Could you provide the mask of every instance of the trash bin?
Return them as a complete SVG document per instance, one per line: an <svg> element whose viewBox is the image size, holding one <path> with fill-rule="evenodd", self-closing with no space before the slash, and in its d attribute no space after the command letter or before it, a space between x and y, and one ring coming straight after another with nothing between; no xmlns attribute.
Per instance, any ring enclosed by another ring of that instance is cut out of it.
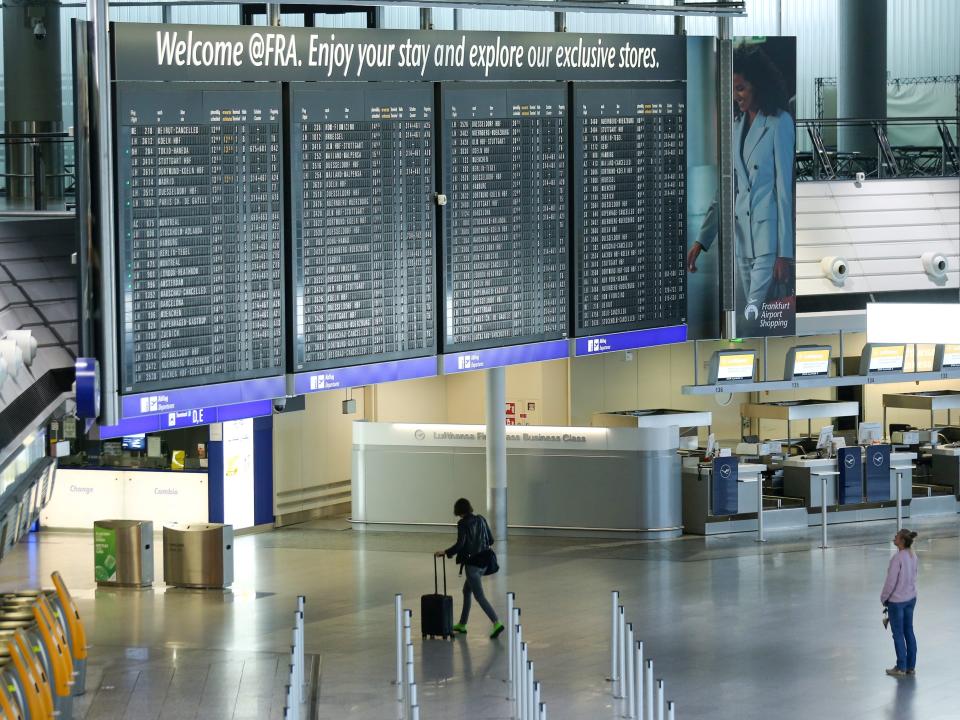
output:
<svg viewBox="0 0 960 720"><path fill-rule="evenodd" d="M148 587L153 584L154 576L153 549L153 525L152 521L128 520L99 520L94 523L94 546L95 580L99 586L140 587Z"/></svg>
<svg viewBox="0 0 960 720"><path fill-rule="evenodd" d="M174 523L163 527L164 582L172 586L192 588L221 588L230 586L233 581L233 526L214 523L191 523L182 525Z"/></svg>

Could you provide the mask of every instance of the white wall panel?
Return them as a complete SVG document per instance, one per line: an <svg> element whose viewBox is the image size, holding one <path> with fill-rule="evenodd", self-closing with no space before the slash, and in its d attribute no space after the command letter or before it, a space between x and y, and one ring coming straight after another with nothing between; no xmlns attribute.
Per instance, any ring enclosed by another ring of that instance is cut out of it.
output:
<svg viewBox="0 0 960 720"><path fill-rule="evenodd" d="M918 290L960 286L960 186L955 178L922 180L885 180L864 182L859 189L853 182L804 183L797 186L797 288L800 295ZM920 257L927 252L940 252L947 258L949 271L945 283L938 284L924 272ZM822 257L844 257L850 271L843 286L838 287L824 277L819 265Z"/></svg>

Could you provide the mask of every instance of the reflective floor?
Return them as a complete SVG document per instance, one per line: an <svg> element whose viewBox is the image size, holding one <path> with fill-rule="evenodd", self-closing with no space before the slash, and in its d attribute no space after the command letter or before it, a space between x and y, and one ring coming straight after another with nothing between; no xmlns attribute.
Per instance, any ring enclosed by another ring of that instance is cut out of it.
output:
<svg viewBox="0 0 960 720"><path fill-rule="evenodd" d="M775 534L762 546L746 535L657 542L513 537L500 574L486 581L487 593L502 613L506 589L515 590L551 719L620 718L623 709L609 695L609 591L620 589L625 605L682 720L807 720L813 716L849 720L956 720L960 715L960 684L955 680L960 644L957 600L960 594L960 520L954 518L913 524L919 531L918 675L912 680L895 680L882 672L893 663L892 641L880 624L879 590L891 551L892 522L830 527L830 550L818 550L819 531ZM46 584L50 570L60 569L76 595L93 644L88 697L81 706L87 718L220 718L277 717L277 665L286 651L296 594L307 595L306 649L323 657L319 718L394 718L393 594L401 591L418 627L419 597L434 586L429 552L452 542L452 535L355 533L342 521L324 521L275 532L237 538L236 583L230 592L207 592L166 589L158 566L156 587L146 591L94 589L91 540L86 534L39 534L0 562L0 590ZM415 640L423 718L509 719L506 682L506 637L490 642L482 613L474 612L467 637L451 642ZM454 566L449 564L451 592L459 612L460 594ZM139 673L143 697L135 692L132 673Z"/></svg>

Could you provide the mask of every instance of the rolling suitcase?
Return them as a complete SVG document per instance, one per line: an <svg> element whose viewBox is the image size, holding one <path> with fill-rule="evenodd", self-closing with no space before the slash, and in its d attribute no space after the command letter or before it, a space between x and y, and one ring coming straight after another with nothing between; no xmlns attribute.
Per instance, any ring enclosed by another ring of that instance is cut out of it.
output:
<svg viewBox="0 0 960 720"><path fill-rule="evenodd" d="M432 637L453 638L453 598L447 594L446 557L442 559L443 569L443 594L439 594L437 570L437 558L434 557L435 590L434 594L426 594L421 597L421 628L423 637Z"/></svg>

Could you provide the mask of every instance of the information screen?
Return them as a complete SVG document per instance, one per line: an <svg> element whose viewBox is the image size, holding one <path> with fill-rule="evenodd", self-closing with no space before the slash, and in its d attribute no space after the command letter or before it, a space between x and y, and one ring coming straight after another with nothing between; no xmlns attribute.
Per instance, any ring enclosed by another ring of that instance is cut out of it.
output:
<svg viewBox="0 0 960 720"><path fill-rule="evenodd" d="M960 367L960 345L956 344L945 344L943 348L942 360L940 369Z"/></svg>
<svg viewBox="0 0 960 720"><path fill-rule="evenodd" d="M575 335L579 336L681 324L686 320L685 229L686 198L685 177L685 90L682 83L636 84L608 83L574 84L572 106L573 138L575 270L576 274Z"/></svg>
<svg viewBox="0 0 960 720"><path fill-rule="evenodd" d="M899 372L903 370L905 353L905 345L878 345L871 348L869 368L869 372Z"/></svg>
<svg viewBox="0 0 960 720"><path fill-rule="evenodd" d="M824 347L825 348L796 349L794 356L793 377L827 376L829 373L829 368L831 352L830 348Z"/></svg>
<svg viewBox="0 0 960 720"><path fill-rule="evenodd" d="M754 376L755 360L756 355L753 351L740 353L732 352L719 354L719 359L717 377L717 381L752 380Z"/></svg>
<svg viewBox="0 0 960 720"><path fill-rule="evenodd" d="M116 129L122 390L129 393L278 375L284 372L281 91L279 84L263 83L224 86L194 83L116 83Z"/></svg>
<svg viewBox="0 0 960 720"><path fill-rule="evenodd" d="M480 349L567 337L568 236L567 203L567 89L562 83L458 84L442 85L443 190L449 201L443 209L444 321L443 347L446 352Z"/></svg>
<svg viewBox="0 0 960 720"><path fill-rule="evenodd" d="M294 369L312 370L435 354L436 350L435 281L434 130L432 85L407 83L338 83L321 85L295 83L291 85L291 120L292 236L294 263Z"/></svg>

